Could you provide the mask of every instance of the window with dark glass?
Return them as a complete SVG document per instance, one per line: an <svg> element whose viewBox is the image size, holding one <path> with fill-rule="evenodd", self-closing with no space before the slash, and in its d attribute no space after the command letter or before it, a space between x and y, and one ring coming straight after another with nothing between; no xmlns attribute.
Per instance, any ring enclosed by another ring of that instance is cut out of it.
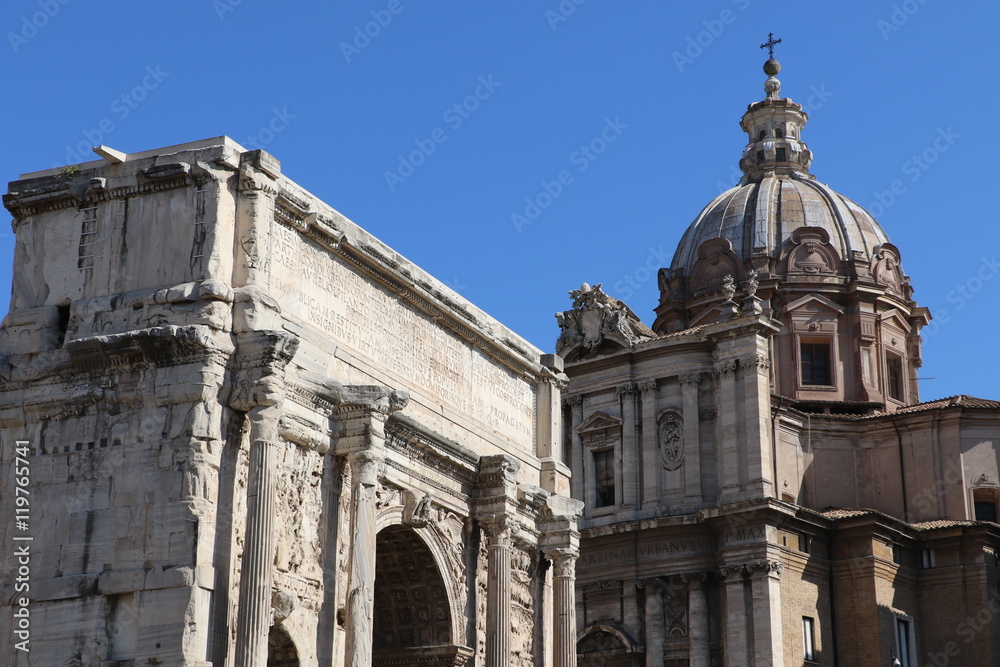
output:
<svg viewBox="0 0 1000 667"><path fill-rule="evenodd" d="M778 127L776 128L775 129L775 137L778 138L783 138L784 136L784 132L783 128L779 127Z"/></svg>
<svg viewBox="0 0 1000 667"><path fill-rule="evenodd" d="M800 347L801 377L803 385L828 386L832 385L830 362L830 344L826 342L802 342Z"/></svg>
<svg viewBox="0 0 1000 667"><path fill-rule="evenodd" d="M909 619L896 618L897 650L897 657L900 663L901 667L913 667L913 663L910 649L912 639L911 636L911 627Z"/></svg>
<svg viewBox="0 0 1000 667"><path fill-rule="evenodd" d="M765 155L764 151L760 150L756 152L757 156L757 161L760 162L764 162L765 160Z"/></svg>
<svg viewBox="0 0 1000 667"><path fill-rule="evenodd" d="M610 506L615 504L615 482L614 449L593 451L595 474L595 488L596 492L595 503L596 507Z"/></svg>
<svg viewBox="0 0 1000 667"><path fill-rule="evenodd" d="M890 397L897 400L903 400L903 381L902 360L899 356L893 355L887 355L887 378L888 392Z"/></svg>
<svg viewBox="0 0 1000 667"><path fill-rule="evenodd" d="M996 522L997 520L996 505L993 501L977 501L975 504L975 518L979 521L985 521Z"/></svg>
<svg viewBox="0 0 1000 667"><path fill-rule="evenodd" d="M776 148L776 161L786 161L786 149L782 147Z"/></svg>

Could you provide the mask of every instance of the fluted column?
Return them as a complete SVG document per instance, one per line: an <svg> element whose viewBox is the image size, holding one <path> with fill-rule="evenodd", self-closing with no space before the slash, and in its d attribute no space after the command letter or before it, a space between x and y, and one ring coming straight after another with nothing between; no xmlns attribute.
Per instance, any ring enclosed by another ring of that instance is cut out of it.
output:
<svg viewBox="0 0 1000 667"><path fill-rule="evenodd" d="M707 600L705 585L707 575L703 573L684 574L682 578L688 585L688 603L689 663L690 667L710 667L709 638L709 624Z"/></svg>
<svg viewBox="0 0 1000 667"><path fill-rule="evenodd" d="M779 562L772 560L760 560L746 566L751 575L751 590L754 625L754 664L782 667L784 662L780 581L782 566Z"/></svg>
<svg viewBox="0 0 1000 667"><path fill-rule="evenodd" d="M374 448L350 453L348 459L352 473L352 492L351 515L352 535L347 602L346 664L352 667L370 667L372 659L376 543L375 504L379 470L385 461L380 448Z"/></svg>
<svg viewBox="0 0 1000 667"><path fill-rule="evenodd" d="M682 374L679 379L681 384L683 408L683 430L685 469L685 496L688 501L700 505L703 501L701 466L701 451L699 419L699 401L698 396L701 373L696 371Z"/></svg>
<svg viewBox="0 0 1000 667"><path fill-rule="evenodd" d="M575 598L575 566L579 553L574 549L564 549L557 552L553 558L554 622L554 636L553 667L576 667L576 644L577 640Z"/></svg>
<svg viewBox="0 0 1000 667"><path fill-rule="evenodd" d="M284 369L297 350L298 338L280 331L245 331L237 335L237 346L234 363L235 389L230 400L231 408L247 414L250 427L250 442L247 499L247 516L240 578L236 644L234 662L237 667L251 667L266 663L270 623L275 539L276 470L279 448L278 424L284 397Z"/></svg>
<svg viewBox="0 0 1000 667"><path fill-rule="evenodd" d="M247 497L247 520L239 592L239 610L237 625L236 664L241 667L267 663L267 640L270 626L272 571L276 548L274 524L276 496L275 484L278 443L273 440L255 438L260 429L252 420Z"/></svg>
<svg viewBox="0 0 1000 667"><path fill-rule="evenodd" d="M627 383L616 387L616 394L621 398L623 423L621 476L622 484L622 504L627 507L636 507L639 501L640 469L637 446L636 428L637 424L635 404L636 383Z"/></svg>
<svg viewBox="0 0 1000 667"><path fill-rule="evenodd" d="M642 435L641 456L641 465L644 471L642 494L642 507L648 509L656 508L661 493L660 486L662 463L659 458L658 437L658 431L656 419L656 380L641 381L638 386L641 393Z"/></svg>
<svg viewBox="0 0 1000 667"><path fill-rule="evenodd" d="M487 545L487 567L486 667L511 667L511 561L514 537L520 528L517 518L517 475L520 465L514 458L506 454L480 457L477 483L482 495L477 502L477 518L486 535Z"/></svg>
<svg viewBox="0 0 1000 667"><path fill-rule="evenodd" d="M509 667L511 659L511 560L513 544L512 540L515 526L510 517L502 516L490 521L485 524L488 542L487 622L486 645L486 667Z"/></svg>
<svg viewBox="0 0 1000 667"><path fill-rule="evenodd" d="M665 627L663 613L663 601L660 583L656 578L639 580L637 584L645 590L645 651L647 667L663 667L663 653L665 637Z"/></svg>
<svg viewBox="0 0 1000 667"><path fill-rule="evenodd" d="M722 567L719 571L719 577L724 582L725 598L725 632L724 663L725 667L747 667L748 663L748 649L747 645L744 580L743 576L744 568L740 565Z"/></svg>
<svg viewBox="0 0 1000 667"><path fill-rule="evenodd" d="M385 458L385 425L391 413L404 408L410 399L407 393L375 385L336 387L335 398L341 402L336 406L335 454L346 458L351 471L350 512L351 539L347 555L349 565L346 601L344 664L350 667L370 667L372 660L375 567L376 563L376 493Z"/></svg>

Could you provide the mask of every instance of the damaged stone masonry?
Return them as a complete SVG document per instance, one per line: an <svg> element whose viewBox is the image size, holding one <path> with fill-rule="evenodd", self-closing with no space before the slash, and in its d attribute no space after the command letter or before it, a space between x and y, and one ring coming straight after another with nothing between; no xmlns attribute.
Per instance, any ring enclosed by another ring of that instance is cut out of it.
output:
<svg viewBox="0 0 1000 667"><path fill-rule="evenodd" d="M36 172L12 183L5 199L17 236L12 305L0 331L0 425L3 475L11 474L10 441L28 440L34 482L30 655L4 647L2 664L61 665L490 665L575 665L574 575L581 504L569 498L569 473L561 448L562 359L542 353L282 175L278 160L222 137L128 156L109 150L77 171ZM4 598L0 634L11 637L13 600ZM13 571L5 559L0 581L8 591ZM0 535L10 545L13 527L4 523ZM12 501L6 485L0 485L4 508Z"/></svg>

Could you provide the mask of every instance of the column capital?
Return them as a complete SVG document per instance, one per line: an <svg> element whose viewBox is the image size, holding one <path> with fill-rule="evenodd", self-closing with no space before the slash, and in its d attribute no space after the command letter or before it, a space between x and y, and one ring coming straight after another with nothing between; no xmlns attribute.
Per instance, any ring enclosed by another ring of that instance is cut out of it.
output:
<svg viewBox="0 0 1000 667"><path fill-rule="evenodd" d="M297 350L299 342L298 337L286 332L267 330L265 331L250 331L237 334L237 345L233 370L234 378L233 384L234 390L230 400L230 406L237 411L246 412L254 407L280 406L284 398L284 384L285 368Z"/></svg>
<svg viewBox="0 0 1000 667"><path fill-rule="evenodd" d="M717 379L722 379L730 377L734 374L739 364L736 359L735 359L717 361L713 366L713 372Z"/></svg>
<svg viewBox="0 0 1000 667"><path fill-rule="evenodd" d="M569 407L578 406L582 405L583 399L582 395L578 394L571 394L562 396L562 405Z"/></svg>
<svg viewBox="0 0 1000 667"><path fill-rule="evenodd" d="M765 559L753 561L745 565L746 570L752 578L765 577L770 577L776 579L780 579L783 570L783 566L778 560Z"/></svg>
<svg viewBox="0 0 1000 667"><path fill-rule="evenodd" d="M575 579L575 569L577 560L579 556L579 550L567 548L565 549L556 549L546 550L545 555L553 562L553 577L559 577Z"/></svg>
<svg viewBox="0 0 1000 667"><path fill-rule="evenodd" d="M650 380L646 380L638 383L638 388L641 392L646 393L655 391L657 387L657 381L654 379Z"/></svg>
<svg viewBox="0 0 1000 667"><path fill-rule="evenodd" d="M637 385L633 382L619 384L615 389L616 396L620 396L637 392Z"/></svg>
<svg viewBox="0 0 1000 667"><path fill-rule="evenodd" d="M677 377L682 386L687 385L692 385L696 386L701 382L702 371L691 371L689 372L682 373Z"/></svg>
<svg viewBox="0 0 1000 667"><path fill-rule="evenodd" d="M381 450L384 444L384 428L390 414L405 407L409 399L407 392L376 385L339 387L335 409L336 425L334 438L336 442L334 454L345 455L370 449Z"/></svg>
<svg viewBox="0 0 1000 667"><path fill-rule="evenodd" d="M664 577L659 577L656 576L652 577L636 578L636 587L640 589L662 589L665 585Z"/></svg>
<svg viewBox="0 0 1000 667"><path fill-rule="evenodd" d="M770 360L768 356L763 354L756 354L754 355L749 355L741 359L740 360L740 366L748 372L755 371L763 373L766 373L770 366Z"/></svg>
<svg viewBox="0 0 1000 667"><path fill-rule="evenodd" d="M741 579L745 569L745 564L728 564L720 567L717 573L720 579L731 581Z"/></svg>
<svg viewBox="0 0 1000 667"><path fill-rule="evenodd" d="M708 572L694 572L690 573L685 573L679 576L683 582L689 585L689 587L701 587L707 580L708 576Z"/></svg>

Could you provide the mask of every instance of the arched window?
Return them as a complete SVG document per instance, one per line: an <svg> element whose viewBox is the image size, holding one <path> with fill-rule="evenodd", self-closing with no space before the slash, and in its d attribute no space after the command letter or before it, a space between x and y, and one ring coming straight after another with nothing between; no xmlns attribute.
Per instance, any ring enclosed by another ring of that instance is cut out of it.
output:
<svg viewBox="0 0 1000 667"><path fill-rule="evenodd" d="M766 130L762 129L761 129L759 133L758 140L760 141L764 140L764 139L766 135Z"/></svg>
<svg viewBox="0 0 1000 667"><path fill-rule="evenodd" d="M778 138L784 138L784 132L783 128L779 127L775 127L775 137Z"/></svg>

